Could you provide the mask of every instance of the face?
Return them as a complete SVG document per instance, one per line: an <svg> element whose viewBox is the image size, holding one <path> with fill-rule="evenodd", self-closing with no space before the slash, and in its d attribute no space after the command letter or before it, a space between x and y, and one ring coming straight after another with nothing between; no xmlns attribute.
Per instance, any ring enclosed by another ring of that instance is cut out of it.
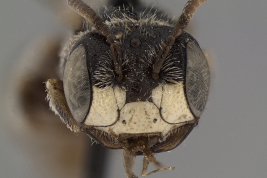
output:
<svg viewBox="0 0 267 178"><path fill-rule="evenodd" d="M203 1L194 1L186 4L185 9L177 24L185 24L176 26L159 12L153 9L149 11L134 11L130 8L119 9L111 8L107 9L102 18L96 14L93 10L81 1L69 1L69 5L89 21L91 25L71 38L69 43L65 47L62 59L62 79L50 79L46 83L51 108L60 116L62 121L74 132L83 131L96 141L109 148L124 149L124 163L127 177L136 177L133 172L134 159L136 155L144 154L144 158L142 176L147 176L146 170L149 162L153 163L159 167L157 171L174 169L172 168L165 168L156 160L152 154L173 149L180 144L197 124L207 102L210 80L208 63L197 41L189 34L183 30L196 9L195 3L199 5ZM190 18L185 21L185 17Z"/></svg>

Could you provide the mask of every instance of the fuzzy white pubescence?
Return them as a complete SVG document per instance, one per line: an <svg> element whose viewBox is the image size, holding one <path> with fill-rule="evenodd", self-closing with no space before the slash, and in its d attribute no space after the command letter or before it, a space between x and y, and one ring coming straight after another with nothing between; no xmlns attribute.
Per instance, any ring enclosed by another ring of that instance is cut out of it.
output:
<svg viewBox="0 0 267 178"><path fill-rule="evenodd" d="M113 59L110 52L106 52L106 54L101 56L97 65L98 66L96 70L95 72L94 70L94 75L93 79L96 86L102 88L106 86L112 86L112 88L115 84L115 77ZM178 66L179 65L174 63L179 63L179 60L171 54L169 54L166 58L165 62L164 62L160 72L161 74L160 83L164 84L168 83L172 83L175 81L183 81L184 79L184 73L183 69L178 67ZM150 75L145 71L150 71L153 67L153 63L156 57L157 57L157 53L155 48L150 46L150 50L146 50L146 54L142 54L141 58L138 59L140 60L139 67L143 70L140 70L144 72L140 72L143 76L141 77L147 77L143 75ZM129 55L125 54L122 58L122 65L123 73L127 72L128 69L129 71L128 65L132 59ZM124 76L127 78L132 82L130 76Z"/></svg>
<svg viewBox="0 0 267 178"><path fill-rule="evenodd" d="M168 54L165 61L162 66L161 71L163 77L162 79L162 83L173 83L173 81L183 81L184 79L184 71L180 68L175 65L176 62L180 62L177 59L170 54Z"/></svg>
<svg viewBox="0 0 267 178"><path fill-rule="evenodd" d="M174 26L176 21L173 21L175 20L169 18L166 14L161 12L154 8L153 7L144 9L144 10L137 14L136 13L133 8L134 7L122 7L124 8L108 7L110 8L105 8L105 9L102 15L100 15L103 19L107 20L104 22L111 27L121 27L126 26L130 23L134 24L138 24L140 27L144 25L147 26L168 26L172 27Z"/></svg>
<svg viewBox="0 0 267 178"><path fill-rule="evenodd" d="M93 83L97 83L95 85L101 88L105 87L106 86L114 86L115 77L114 70L114 66L113 59L110 52L106 52L106 55L101 55L98 64L97 64L98 66L96 71L94 71L94 75L93 80L97 81L95 82Z"/></svg>

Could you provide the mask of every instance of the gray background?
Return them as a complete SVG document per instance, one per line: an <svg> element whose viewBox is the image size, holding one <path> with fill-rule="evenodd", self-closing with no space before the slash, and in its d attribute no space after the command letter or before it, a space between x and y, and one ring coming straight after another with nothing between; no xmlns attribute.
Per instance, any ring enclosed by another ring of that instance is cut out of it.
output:
<svg viewBox="0 0 267 178"><path fill-rule="evenodd" d="M267 123L266 117L267 113L267 74L266 70L267 66L266 56L267 46L267 0L254 1L248 0L207 0L196 12L190 24L190 28L194 37L198 40L200 46L208 52L211 58L212 74L211 89L208 102L199 124L179 147L169 152L155 155L157 159L167 166L173 166L177 169L173 171L165 171L149 176L155 178L163 177L218 178L233 177L238 178L267 177L267 133L266 129ZM13 107L6 108L6 102L12 98L7 89L14 68L18 63L19 57L28 47L33 40L48 33L64 31L64 26L60 24L59 20L48 6L33 0L0 0L0 83L1 105L0 109L1 115L0 122L0 167L1 177L42 177L53 176L46 170L33 169L28 172L24 170L28 159L20 149L20 145L13 139L8 122L10 118L6 111L15 112L17 108ZM109 165L106 174L108 178L121 178L125 177L124 169L122 165L122 150L112 150L108 161ZM158 1L148 0L144 3L163 9L171 16L178 18L187 0L170 0ZM103 5L106 1L87 1L95 9ZM138 157L136 161L135 172L140 175L142 158ZM57 177L68 177L68 175L57 175ZM39 164L37 159L35 164Z"/></svg>

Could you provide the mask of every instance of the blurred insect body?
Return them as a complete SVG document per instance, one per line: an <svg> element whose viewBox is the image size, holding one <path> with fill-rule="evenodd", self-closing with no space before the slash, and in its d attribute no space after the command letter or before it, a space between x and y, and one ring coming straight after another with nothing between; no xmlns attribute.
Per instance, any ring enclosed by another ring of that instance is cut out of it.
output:
<svg viewBox="0 0 267 178"><path fill-rule="evenodd" d="M191 35L184 31L197 7L206 0L189 0L185 6L182 14L176 24L161 16L162 14L153 10L149 11L134 11L130 8L114 9L110 8L102 17L80 0L69 0L68 4L91 24L89 28L72 37L64 52L62 59L62 71L63 75L61 79L51 79L46 82L46 86L51 108L72 131L77 132L84 131L92 138L106 147L116 149L124 149L124 164L127 177L132 178L137 177L133 171L136 155L144 155L142 177L158 171L175 169L171 167L164 168L162 164L157 161L153 154L173 149L180 144L197 124L206 104L209 91L210 78L208 63L196 40ZM147 174L148 162L155 164L159 168Z"/></svg>

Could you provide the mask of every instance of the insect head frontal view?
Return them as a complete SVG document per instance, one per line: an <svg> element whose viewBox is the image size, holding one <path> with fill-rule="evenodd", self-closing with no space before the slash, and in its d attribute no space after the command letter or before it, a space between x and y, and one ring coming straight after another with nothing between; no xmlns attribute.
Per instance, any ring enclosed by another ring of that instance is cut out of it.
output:
<svg viewBox="0 0 267 178"><path fill-rule="evenodd" d="M152 8L147 10L140 8L123 7L117 8L107 8L103 14L98 14L81 0L68 0L69 6L86 20L84 29L73 36L63 50L61 65L62 79L50 79L45 83L51 108L73 132L84 132L92 139L106 147L114 149L124 149L124 162L127 178L137 178L133 171L136 155L144 155L142 176L145 177L155 172L175 169L171 167L164 167L152 154L174 149L182 142L197 124L206 104L208 96L210 83L210 75L208 63L197 41L188 33L184 31L195 11L205 0L188 0L178 21L173 22L159 12ZM147 174L147 168L149 163L156 165L157 169Z"/></svg>

